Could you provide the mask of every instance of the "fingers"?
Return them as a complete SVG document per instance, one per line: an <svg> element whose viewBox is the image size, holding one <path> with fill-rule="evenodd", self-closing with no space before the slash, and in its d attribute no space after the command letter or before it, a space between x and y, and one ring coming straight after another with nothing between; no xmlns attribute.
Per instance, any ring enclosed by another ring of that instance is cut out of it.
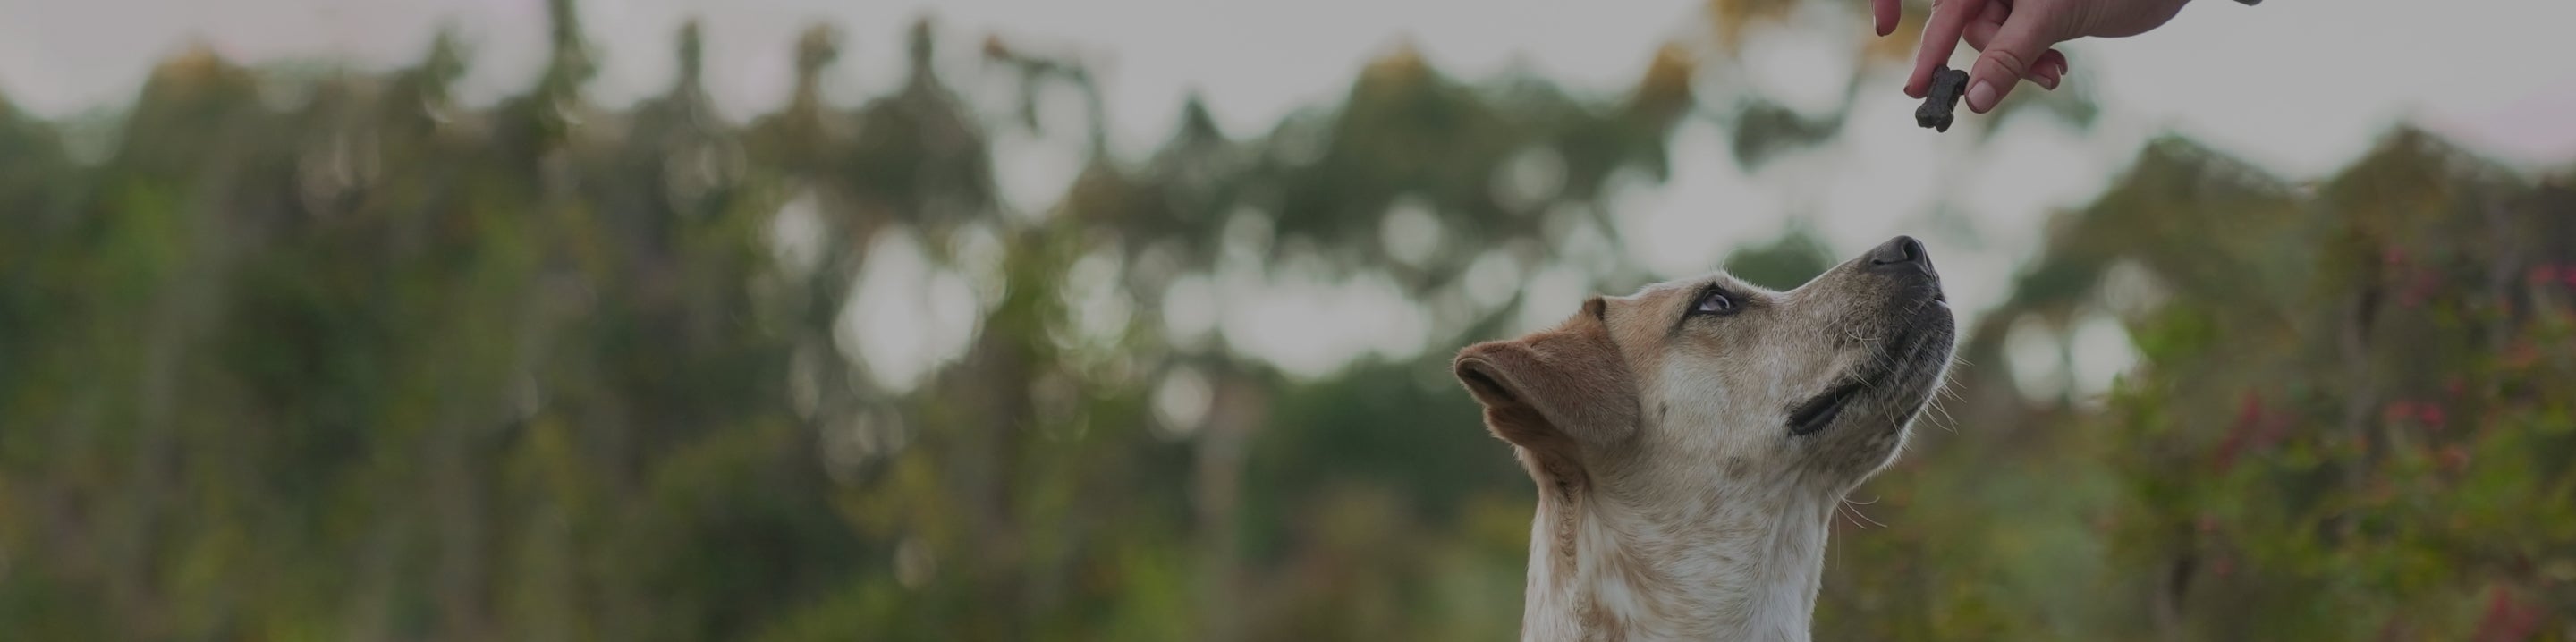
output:
<svg viewBox="0 0 2576 642"><path fill-rule="evenodd" d="M2061 52L2052 48L2044 52L2025 74L2021 77L2051 90L2056 89L2069 69L2066 56ZM2002 17L1997 10L2000 4L1989 4L1989 9L1977 20L1971 22L1964 34L1964 42L1972 48L1981 52L1987 50L1992 39L2001 27Z"/></svg>
<svg viewBox="0 0 2576 642"><path fill-rule="evenodd" d="M1986 113L2008 95L2017 82L2038 70L2054 41L2045 31L2044 25L2050 22L2049 17L2025 13L2005 22L1988 40L1982 54L1971 70L1971 82L1966 98L1971 110L1977 113ZM2064 73L2064 56L2060 54L2047 64L2055 69L2050 73L2060 75Z"/></svg>
<svg viewBox="0 0 2576 642"><path fill-rule="evenodd" d="M1906 94L1917 99L1925 97L1933 71L1945 63L1961 41L1963 34L1971 20L1985 10L1988 0L1941 0L1935 2L1932 13L1926 24L1914 70L1905 86Z"/></svg>
<svg viewBox="0 0 2576 642"><path fill-rule="evenodd" d="M1901 6L1902 0L1872 0L1874 15L1874 27L1877 36L1883 37L1892 34L1901 19Z"/></svg>
<svg viewBox="0 0 2576 642"><path fill-rule="evenodd" d="M2045 89L2054 90L2061 84L2066 73L2070 71L2068 61L2064 54L2054 49L2049 49L2042 54L2031 71L2027 72L2024 78L2040 85Z"/></svg>

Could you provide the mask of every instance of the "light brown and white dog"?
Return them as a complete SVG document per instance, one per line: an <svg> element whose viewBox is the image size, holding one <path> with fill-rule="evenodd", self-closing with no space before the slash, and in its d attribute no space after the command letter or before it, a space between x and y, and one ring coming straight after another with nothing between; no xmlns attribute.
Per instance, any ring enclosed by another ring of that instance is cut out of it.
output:
<svg viewBox="0 0 2576 642"><path fill-rule="evenodd" d="M1721 273L1647 286L1629 297L1592 297L1563 325L1512 340L1481 343L1460 351L1452 370L1481 404L1491 433L1508 442L1541 491L1532 536L1523 619L1523 640L1806 640L1832 515L1847 493L1893 459L1947 372L1956 333L1954 318L1923 244L1900 236L1785 293L1766 290Z"/></svg>

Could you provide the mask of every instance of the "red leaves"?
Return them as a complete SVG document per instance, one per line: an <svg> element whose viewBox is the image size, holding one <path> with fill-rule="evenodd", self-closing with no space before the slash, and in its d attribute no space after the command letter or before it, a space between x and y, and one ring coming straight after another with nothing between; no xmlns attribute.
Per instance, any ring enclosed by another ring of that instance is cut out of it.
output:
<svg viewBox="0 0 2576 642"><path fill-rule="evenodd" d="M2213 468L2222 473L2230 469L2237 458L2249 449L2258 452L2270 449L2286 439L2291 424L2296 418L2295 413L2274 411L2267 407L2258 393L2248 389L2243 393L2236 418L2213 454Z"/></svg>
<svg viewBox="0 0 2576 642"><path fill-rule="evenodd" d="M2491 588L2488 603L2473 639L2482 642L2496 642L2526 640L2536 635L2539 631L2543 614L2540 608L2523 602L2507 587L2499 585Z"/></svg>
<svg viewBox="0 0 2576 642"><path fill-rule="evenodd" d="M2412 421L2435 433L2442 432L2447 425L2447 413L2440 403L2425 401L2399 400L2389 403L2383 411L2383 419L2392 424ZM2446 473L2456 473L2464 469L2470 459L2467 451L2457 443L2439 447L2433 454L2435 464Z"/></svg>
<svg viewBox="0 0 2576 642"><path fill-rule="evenodd" d="M2260 396L2249 390L2242 396L2236 426L2241 430L2260 421L2264 411Z"/></svg>
<svg viewBox="0 0 2576 642"><path fill-rule="evenodd" d="M2236 420L2218 446L2213 458L2213 467L2222 474L2231 468L2236 458L2245 446L2252 428L2257 425L2264 411L2260 396L2249 390L2244 394Z"/></svg>
<svg viewBox="0 0 2576 642"><path fill-rule="evenodd" d="M2434 431L2439 432L2447 425L2447 413L2440 404L2433 402L2423 402L2407 400L2392 401L2383 410L2383 420L2392 423L2415 421Z"/></svg>
<svg viewBox="0 0 2576 642"><path fill-rule="evenodd" d="M2546 263L2533 266L2526 271L2526 280L2533 286L2563 285L2567 287L2576 288L2576 264Z"/></svg>

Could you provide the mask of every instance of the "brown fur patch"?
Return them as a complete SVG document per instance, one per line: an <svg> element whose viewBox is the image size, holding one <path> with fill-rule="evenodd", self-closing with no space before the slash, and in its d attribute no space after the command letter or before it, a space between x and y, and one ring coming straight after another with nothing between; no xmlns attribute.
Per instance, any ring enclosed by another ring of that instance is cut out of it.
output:
<svg viewBox="0 0 2576 642"><path fill-rule="evenodd" d="M1579 617L1587 642L1623 642L1628 639L1625 621L1604 609L1598 608L1594 601L1587 597L1579 611Z"/></svg>
<svg viewBox="0 0 2576 642"><path fill-rule="evenodd" d="M1462 350L1453 363L1453 372L1485 407L1487 427L1499 438L1524 449L1535 459L1533 472L1557 475L1556 483L1581 486L1585 481L1581 452L1613 445L1634 431L1639 422L1638 389L1628 364L1611 337L1600 312L1605 304L1597 296L1579 313L1556 328L1511 340L1480 343Z"/></svg>

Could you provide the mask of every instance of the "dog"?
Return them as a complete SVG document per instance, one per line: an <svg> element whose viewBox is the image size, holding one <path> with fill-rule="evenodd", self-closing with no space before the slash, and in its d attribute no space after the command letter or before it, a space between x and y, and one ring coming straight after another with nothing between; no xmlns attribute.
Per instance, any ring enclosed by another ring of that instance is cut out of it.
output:
<svg viewBox="0 0 2576 642"><path fill-rule="evenodd" d="M1517 338L1469 345L1454 358L1452 372L1480 404L1488 431L1507 443L1540 490L1531 538L1521 639L1531 641L1806 640L1821 575L1830 518L1847 493L1893 460L1949 372L1957 325L1926 248L1914 238L1899 236L1784 293L1757 287L1722 272L1650 285L1627 297L1592 296L1562 325Z"/></svg>

